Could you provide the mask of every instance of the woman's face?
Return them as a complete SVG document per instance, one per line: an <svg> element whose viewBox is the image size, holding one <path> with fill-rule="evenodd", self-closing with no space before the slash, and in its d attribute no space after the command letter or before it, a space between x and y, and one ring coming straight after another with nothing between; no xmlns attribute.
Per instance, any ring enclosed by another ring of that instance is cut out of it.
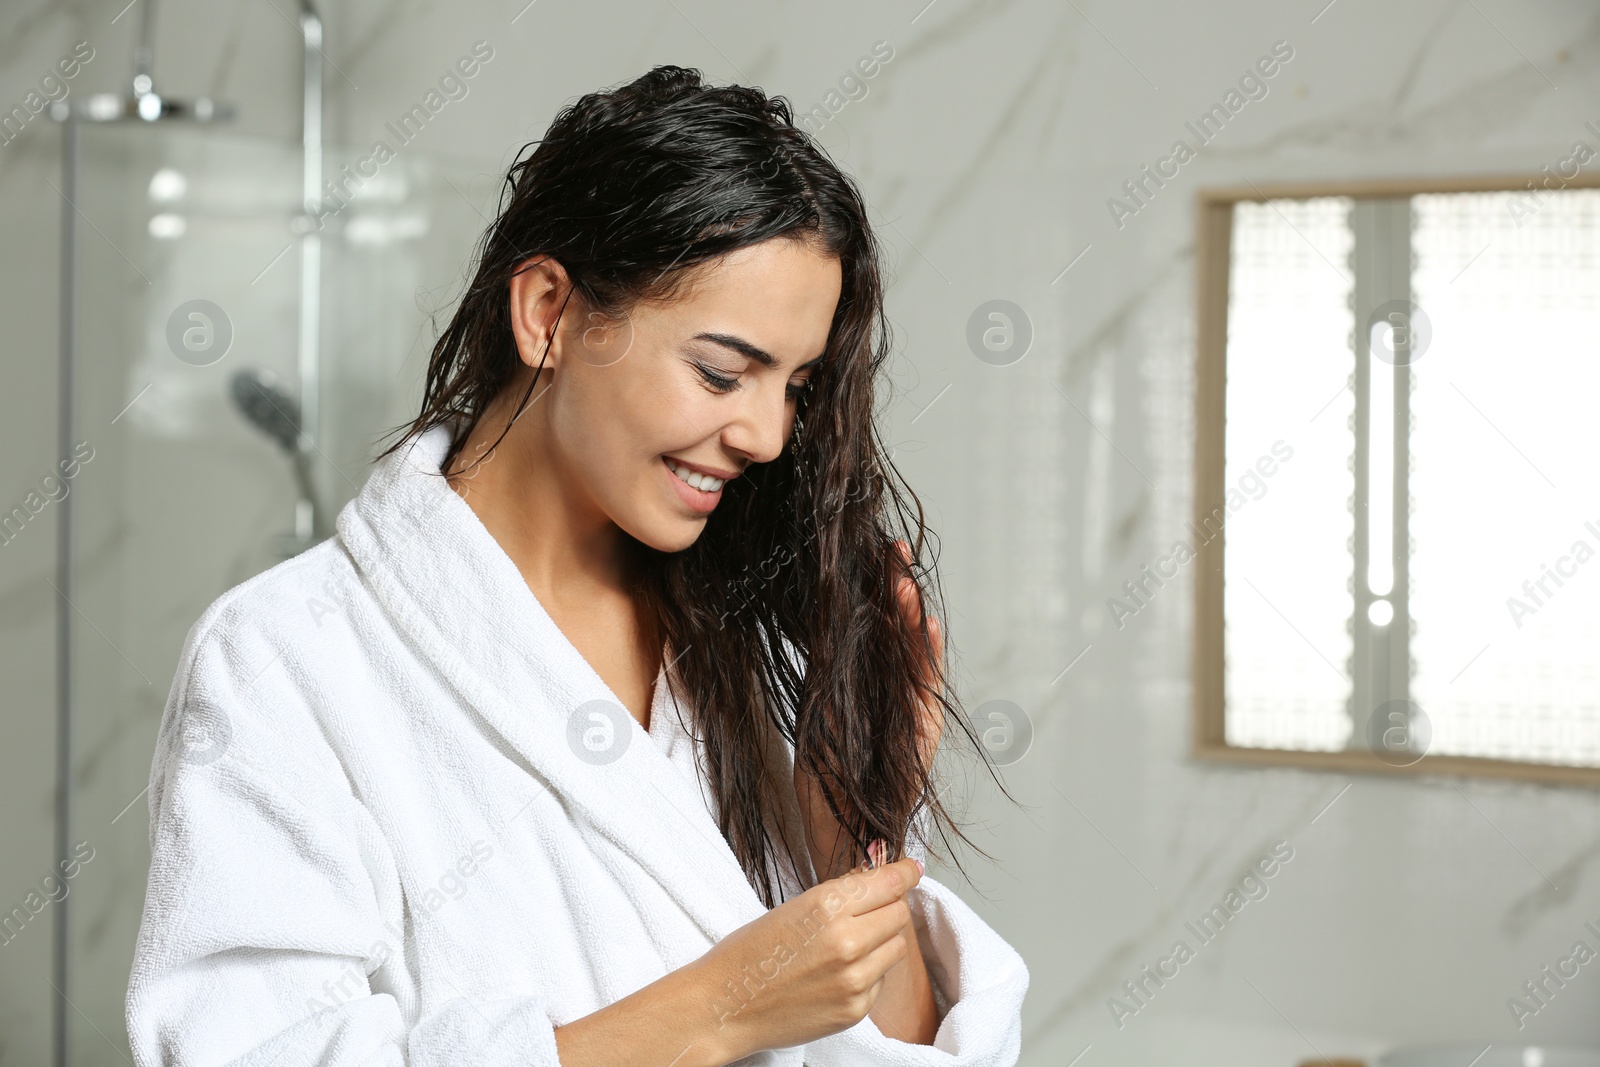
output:
<svg viewBox="0 0 1600 1067"><path fill-rule="evenodd" d="M660 551L680 551L695 542L722 495L719 483L738 476L750 464L774 461L788 442L797 408L797 390L805 385L825 349L841 288L840 262L794 240L774 239L730 253L671 305L638 305L623 324L607 328L566 310L548 364L556 371L545 396L550 457L568 482L625 532Z"/></svg>

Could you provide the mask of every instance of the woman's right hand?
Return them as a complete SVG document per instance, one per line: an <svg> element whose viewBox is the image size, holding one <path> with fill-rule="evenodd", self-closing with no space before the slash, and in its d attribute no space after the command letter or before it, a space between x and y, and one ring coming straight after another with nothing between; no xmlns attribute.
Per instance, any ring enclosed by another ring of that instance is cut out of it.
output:
<svg viewBox="0 0 1600 1067"><path fill-rule="evenodd" d="M817 885L730 934L696 962L697 985L706 992L713 1041L733 1061L766 1049L798 1046L847 1029L866 1017L877 999L885 973L907 957L914 930L905 896L920 880L923 872L914 859L906 859L871 870L860 868Z"/></svg>

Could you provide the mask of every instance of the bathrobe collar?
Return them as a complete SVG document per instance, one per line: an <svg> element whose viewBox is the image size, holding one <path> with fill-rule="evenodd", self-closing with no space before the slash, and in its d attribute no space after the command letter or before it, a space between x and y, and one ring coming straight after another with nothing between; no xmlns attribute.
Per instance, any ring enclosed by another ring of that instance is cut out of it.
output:
<svg viewBox="0 0 1600 1067"><path fill-rule="evenodd" d="M621 702L552 620L503 549L439 473L453 428L437 425L380 459L363 489L337 517L338 536L396 627L409 636L416 651L462 694L464 714L474 714L507 744L538 784L578 811L619 849L633 857L670 894L713 943L765 911L701 795L629 713L611 716L620 757L601 764L583 748L583 731L603 723L578 710L589 701L605 700L621 712ZM677 715L681 698L667 660L657 678L651 715L653 733L662 715Z"/></svg>

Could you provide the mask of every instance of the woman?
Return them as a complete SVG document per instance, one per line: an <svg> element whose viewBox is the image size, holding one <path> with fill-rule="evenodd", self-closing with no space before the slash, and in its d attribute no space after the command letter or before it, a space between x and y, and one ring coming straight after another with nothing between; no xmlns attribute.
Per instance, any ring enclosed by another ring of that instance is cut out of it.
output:
<svg viewBox="0 0 1600 1067"><path fill-rule="evenodd" d="M421 411L338 519L338 536L228 592L192 629L162 725L150 788L152 867L126 1009L137 1063L625 1065L1002 1065L1016 1062L1027 971L1017 953L922 867L929 824L949 825L929 773L947 722L976 738L945 691L944 642L914 568L924 536L893 538L880 525L894 492L872 428L873 382L889 350L875 246L857 188L793 125L787 102L744 87L703 87L697 71L661 66L621 90L585 96L560 114L534 153L512 165L500 214L485 235L474 282L432 354Z"/></svg>

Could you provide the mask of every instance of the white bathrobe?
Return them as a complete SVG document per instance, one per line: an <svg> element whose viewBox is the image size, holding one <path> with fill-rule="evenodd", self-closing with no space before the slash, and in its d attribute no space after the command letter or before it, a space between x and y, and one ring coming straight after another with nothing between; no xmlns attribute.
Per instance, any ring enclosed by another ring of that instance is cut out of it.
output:
<svg viewBox="0 0 1600 1067"><path fill-rule="evenodd" d="M238 1064L559 1067L553 1029L606 1006L699 957L765 909L718 830L699 747L680 724L681 690L662 668L646 733L553 622L492 536L438 474L449 430L435 428L379 462L363 490L338 516L338 536L236 587L213 604L189 633L162 721L149 789L152 861L125 1011L138 1067ZM1017 1062L1027 970L1020 956L947 887L926 876L908 898L931 975L947 1008L932 1047L886 1037L871 1019L800 1048L767 1050L740 1063L816 1067L999 1067ZM779 736L776 763L792 841L799 828L790 750ZM762 990L749 985L704 1005L709 1026ZM803 872L776 871L794 895ZM661 1067L684 1050L662 1047Z"/></svg>

